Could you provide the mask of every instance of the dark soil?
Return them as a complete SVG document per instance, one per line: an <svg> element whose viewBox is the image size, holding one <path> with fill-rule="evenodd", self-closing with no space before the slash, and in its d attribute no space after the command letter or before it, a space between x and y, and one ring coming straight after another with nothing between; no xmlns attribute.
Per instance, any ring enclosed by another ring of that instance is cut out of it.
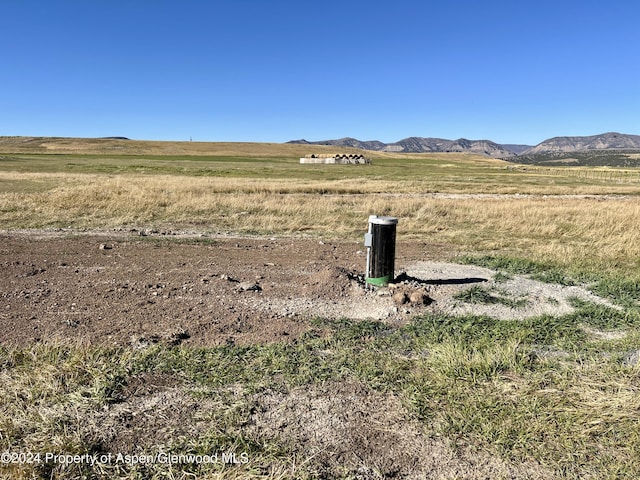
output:
<svg viewBox="0 0 640 480"><path fill-rule="evenodd" d="M372 317L390 316L397 311L391 300L366 291L361 283L366 261L365 249L359 242L337 242L288 238L268 239L208 238L153 235L142 237L135 232L77 234L42 232L13 232L0 235L0 345L24 345L45 340L78 341L91 344L144 346L153 343L200 345L241 344L293 340L312 327L310 321L314 316L341 316L346 311L353 316L368 317L367 309L372 308ZM396 263L441 256L442 248L415 241L398 245Z"/></svg>

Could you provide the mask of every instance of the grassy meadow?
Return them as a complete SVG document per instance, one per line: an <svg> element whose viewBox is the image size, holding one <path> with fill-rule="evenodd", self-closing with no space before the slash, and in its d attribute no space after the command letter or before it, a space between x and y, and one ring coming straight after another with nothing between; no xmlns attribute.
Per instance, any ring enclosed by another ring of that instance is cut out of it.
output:
<svg viewBox="0 0 640 480"><path fill-rule="evenodd" d="M141 350L42 343L26 349L0 345L0 452L55 452L81 455L105 452L97 432L106 424L88 421L116 407L123 392L135 379L154 374L171 380L183 397L204 402L212 408L198 412L196 434L176 433L173 445L155 445L149 452L164 448L181 453L205 453L214 450L245 452L251 461L232 465L79 465L0 463L0 474L12 478L382 478L390 473L382 467L368 471L366 477L323 458L323 454L289 440L248 428L254 411L264 408L265 395L289 396L336 383L357 383L373 394L396 399L406 420L418 424L427 437L465 458L488 455L507 465L534 466L517 474L497 473L494 478L640 478L640 278L640 170L608 168L520 166L475 155L371 153L372 165L300 165L297 159L307 153L335 151L331 147L267 144L215 144L97 140L0 138L0 230L150 228L253 235L361 239L369 214L399 216L398 242L424 241L442 246L452 258L497 269L503 275L528 274L552 283L584 284L619 307L576 303L574 314L521 321L496 320L485 317L420 316L399 329L376 322L315 320L322 335L307 335L295 343L200 349L159 346ZM462 474L436 475L432 478L485 478Z"/></svg>

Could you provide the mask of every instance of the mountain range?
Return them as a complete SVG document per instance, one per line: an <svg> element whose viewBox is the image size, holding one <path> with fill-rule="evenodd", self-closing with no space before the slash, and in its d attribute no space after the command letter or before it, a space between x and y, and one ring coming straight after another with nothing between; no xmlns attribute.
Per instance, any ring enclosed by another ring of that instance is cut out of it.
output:
<svg viewBox="0 0 640 480"><path fill-rule="evenodd" d="M591 136L577 136L555 137L546 140L534 146L515 144L501 144L488 140L470 140L462 138L455 140L450 140L438 138L411 137L392 143L385 143L377 140L369 141L362 141L349 137L333 140L314 141L300 140L294 140L286 143L302 144L327 145L339 147L353 147L367 150L380 151L414 153L437 152L459 152L474 153L499 158L509 159L521 155L531 155L547 153L563 153L608 150L640 150L640 135L632 135L610 132Z"/></svg>

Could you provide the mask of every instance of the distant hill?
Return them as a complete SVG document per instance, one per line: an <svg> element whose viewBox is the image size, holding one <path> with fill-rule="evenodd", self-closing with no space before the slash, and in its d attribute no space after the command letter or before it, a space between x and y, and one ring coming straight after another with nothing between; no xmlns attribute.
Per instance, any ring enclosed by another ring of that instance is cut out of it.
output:
<svg viewBox="0 0 640 480"><path fill-rule="evenodd" d="M551 166L555 165L633 167L640 167L640 136L610 132L591 136L554 137L544 141L537 145L522 152L516 157L505 157L506 160L522 164L530 164Z"/></svg>
<svg viewBox="0 0 640 480"><path fill-rule="evenodd" d="M363 141L348 137L335 140L314 141L296 140L285 143L225 142L183 142L129 140L125 137L89 138L0 136L0 153L26 153L91 154L114 153L125 155L163 154L178 155L250 155L299 157L312 153L334 153L337 147L341 152L354 153L363 149L372 151L407 153L450 152L479 154L522 164L561 165L587 165L640 166L640 136L610 132L591 136L553 137L534 146L515 144L499 144L489 140L470 140L462 138L457 140L425 137L411 137L392 143L385 143L377 140Z"/></svg>
<svg viewBox="0 0 640 480"><path fill-rule="evenodd" d="M518 155L531 148L533 147L531 145L517 144L502 144L502 147Z"/></svg>
<svg viewBox="0 0 640 480"><path fill-rule="evenodd" d="M392 143L384 143L376 140L370 141L362 141L349 137L335 140L311 141L303 140L294 140L286 143L316 145L327 145L341 147L351 147L377 151L415 153L436 152L462 152L479 154L494 157L505 158L515 156L516 152L489 140L470 140L462 138L455 140L450 140L438 138L411 137ZM521 151L531 146L515 145L516 149Z"/></svg>
<svg viewBox="0 0 640 480"><path fill-rule="evenodd" d="M189 141L163 141L108 138L35 137L25 136L0 136L0 156L7 154L62 154L85 155L172 155L250 157L261 158L266 157L298 159L308 154L326 154L335 153L335 148L317 145L300 145L279 143L249 142L211 142ZM359 149L344 147L340 153L362 153Z"/></svg>
<svg viewBox="0 0 640 480"><path fill-rule="evenodd" d="M632 168L640 167L640 150L611 149L601 150L597 150L593 149L574 152L545 152L534 154L518 155L520 156L504 159L513 163L545 166L602 166Z"/></svg>
<svg viewBox="0 0 640 480"><path fill-rule="evenodd" d="M593 150L640 150L640 135L629 135L612 132L590 136L578 136L554 137L546 140L537 145L526 150L520 153L526 155L543 153L562 152L579 152Z"/></svg>
<svg viewBox="0 0 640 480"><path fill-rule="evenodd" d="M333 140L314 141L312 142L304 139L298 140L293 140L285 143L293 144L322 145L344 147L350 147L367 150L380 151L385 151L386 144L379 141L361 141L357 139L349 137Z"/></svg>
<svg viewBox="0 0 640 480"><path fill-rule="evenodd" d="M553 137L534 146L519 144L499 144L489 140L468 140L463 138L455 140L425 137L411 137L392 143L384 143L376 140L362 141L348 137L335 140L327 140L310 142L306 140L296 140L286 143L314 145L326 145L338 147L349 147L377 151L417 153L440 152L458 152L479 154L519 163L527 164L566 165L584 165L640 166L640 135L631 135L612 132L590 136L575 136Z"/></svg>

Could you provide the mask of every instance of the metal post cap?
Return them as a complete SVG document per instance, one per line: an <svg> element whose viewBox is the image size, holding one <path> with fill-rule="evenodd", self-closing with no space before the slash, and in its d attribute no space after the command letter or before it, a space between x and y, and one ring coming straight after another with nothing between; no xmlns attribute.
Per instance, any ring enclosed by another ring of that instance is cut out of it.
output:
<svg viewBox="0 0 640 480"><path fill-rule="evenodd" d="M383 225L396 225L398 224L398 220L396 217L384 216L371 215L370 217L369 215L369 223Z"/></svg>

